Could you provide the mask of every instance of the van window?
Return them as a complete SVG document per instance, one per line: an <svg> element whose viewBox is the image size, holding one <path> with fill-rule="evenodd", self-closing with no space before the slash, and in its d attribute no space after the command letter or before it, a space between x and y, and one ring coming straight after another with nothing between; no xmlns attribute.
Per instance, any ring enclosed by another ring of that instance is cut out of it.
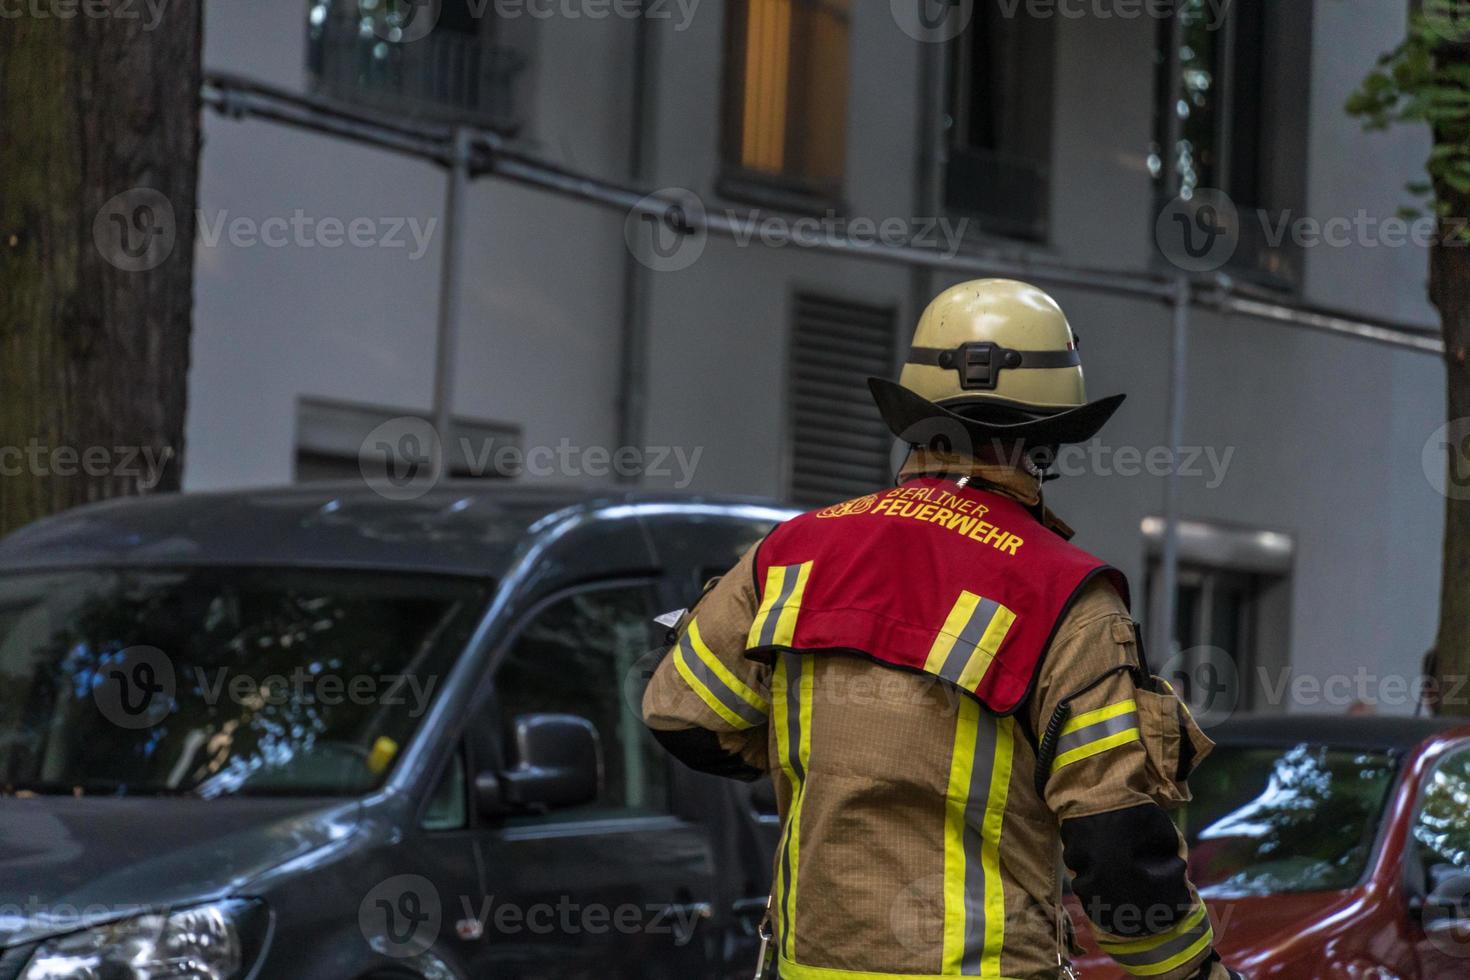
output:
<svg viewBox="0 0 1470 980"><path fill-rule="evenodd" d="M468 825L468 788L463 746L456 750L423 814L421 825L427 831L439 831L463 829Z"/></svg>
<svg viewBox="0 0 1470 980"><path fill-rule="evenodd" d="M495 677L499 712L506 724L519 715L545 713L572 714L593 723L601 740L605 777L602 798L587 807L557 811L541 819L580 820L668 813L667 759L642 724L640 706L633 697L624 697L624 684L638 659L655 646L654 597L647 583L581 591L556 600L536 614L517 638Z"/></svg>

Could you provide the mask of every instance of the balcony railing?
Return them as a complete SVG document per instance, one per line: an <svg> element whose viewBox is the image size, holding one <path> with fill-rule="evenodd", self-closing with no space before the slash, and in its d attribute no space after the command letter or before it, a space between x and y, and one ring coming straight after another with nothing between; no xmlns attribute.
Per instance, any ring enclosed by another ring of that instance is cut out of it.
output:
<svg viewBox="0 0 1470 980"><path fill-rule="evenodd" d="M356 2L343 7L334 3L313 8L309 33L308 66L314 91L330 98L421 119L476 125L503 134L513 133L521 122L513 88L526 60L519 51L465 32L439 28L413 40L388 40L378 34L388 32L358 11Z"/></svg>

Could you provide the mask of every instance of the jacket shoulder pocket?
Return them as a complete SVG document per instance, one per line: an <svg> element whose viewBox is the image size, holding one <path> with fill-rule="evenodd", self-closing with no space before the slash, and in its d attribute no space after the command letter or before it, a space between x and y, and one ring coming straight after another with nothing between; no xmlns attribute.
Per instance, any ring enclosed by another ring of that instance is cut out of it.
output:
<svg viewBox="0 0 1470 980"><path fill-rule="evenodd" d="M1190 775L1213 748L1214 743L1202 731L1183 702L1177 696L1166 680L1156 676L1149 676L1136 692L1141 737L1146 751L1148 767L1158 802L1167 806L1175 806L1189 801L1191 797L1187 781Z"/></svg>

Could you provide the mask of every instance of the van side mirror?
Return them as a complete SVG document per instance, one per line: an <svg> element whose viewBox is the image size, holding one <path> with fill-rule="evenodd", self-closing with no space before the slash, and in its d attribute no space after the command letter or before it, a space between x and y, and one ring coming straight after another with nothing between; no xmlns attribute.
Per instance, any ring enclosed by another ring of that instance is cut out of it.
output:
<svg viewBox="0 0 1470 980"><path fill-rule="evenodd" d="M594 802L601 794L604 776L602 752L598 732L590 721L573 715L534 714L519 716L513 722L507 754L512 767L502 772L483 772L476 777L475 787L477 802L483 812L494 815L517 811L542 812Z"/></svg>

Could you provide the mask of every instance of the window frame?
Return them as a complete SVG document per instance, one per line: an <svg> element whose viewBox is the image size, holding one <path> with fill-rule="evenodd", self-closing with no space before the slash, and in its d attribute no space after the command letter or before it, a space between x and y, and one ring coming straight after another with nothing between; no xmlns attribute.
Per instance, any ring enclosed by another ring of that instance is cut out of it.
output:
<svg viewBox="0 0 1470 980"><path fill-rule="evenodd" d="M823 215L832 210L843 216L848 212L845 194L850 158L849 149L851 132L852 80L853 10L851 6L840 12L846 21L849 71L845 81L843 167L843 175L832 183L784 172L778 173L747 167L740 162L745 123L743 105L747 79L745 74L746 32L744 22L750 0L731 1L724 4L718 156L715 190L721 196L731 201L775 208L796 214ZM832 0L789 0L790 4L813 8L836 7Z"/></svg>

